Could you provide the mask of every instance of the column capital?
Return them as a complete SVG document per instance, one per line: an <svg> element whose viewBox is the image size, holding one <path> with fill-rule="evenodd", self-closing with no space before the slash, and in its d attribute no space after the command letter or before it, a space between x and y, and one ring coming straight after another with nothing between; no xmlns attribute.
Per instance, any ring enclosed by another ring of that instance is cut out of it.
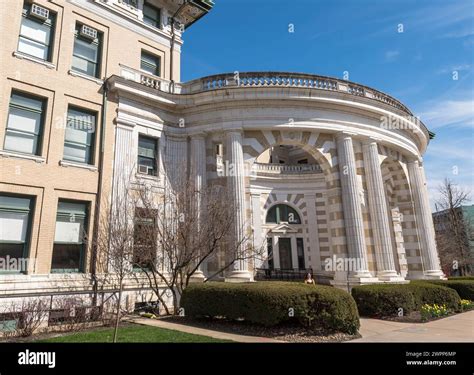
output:
<svg viewBox="0 0 474 375"><path fill-rule="evenodd" d="M179 134L167 133L165 135L167 139L168 140L178 142L187 142L188 138L189 137L185 134Z"/></svg>
<svg viewBox="0 0 474 375"><path fill-rule="evenodd" d="M115 120L117 127L124 128L124 129L133 130L133 128L137 125L136 122L128 120L120 116L118 116Z"/></svg>
<svg viewBox="0 0 474 375"><path fill-rule="evenodd" d="M362 145L369 145L374 143L377 144L382 140L380 138L369 136L371 137L366 137L362 139Z"/></svg>
<svg viewBox="0 0 474 375"><path fill-rule="evenodd" d="M207 133L203 131L204 132L199 132L190 134L189 137L192 139L205 139L207 135Z"/></svg>
<svg viewBox="0 0 474 375"><path fill-rule="evenodd" d="M335 136L336 140L342 140L348 138L352 139L353 137L357 135L356 133L352 132L345 131L341 131L337 133L336 134Z"/></svg>
<svg viewBox="0 0 474 375"><path fill-rule="evenodd" d="M233 128L235 129L230 129L225 131L225 135L227 136L234 135L238 135L243 136L243 129Z"/></svg>

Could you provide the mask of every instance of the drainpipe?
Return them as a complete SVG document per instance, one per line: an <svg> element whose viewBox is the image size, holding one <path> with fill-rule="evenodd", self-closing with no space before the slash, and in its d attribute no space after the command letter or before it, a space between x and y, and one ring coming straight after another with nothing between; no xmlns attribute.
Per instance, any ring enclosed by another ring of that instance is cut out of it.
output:
<svg viewBox="0 0 474 375"><path fill-rule="evenodd" d="M171 18L170 22L171 24L171 37L170 58L170 92L174 92L174 73L173 64L174 58L173 58L176 35L174 27L176 21L175 20L176 16L181 12L181 10L185 5L187 1L188 0L184 0L183 2L176 11Z"/></svg>
<svg viewBox="0 0 474 375"><path fill-rule="evenodd" d="M92 251L91 262L91 275L93 286L93 298L92 305L97 306L98 291L97 266L97 258L98 260L97 247L98 234L100 223L100 217L101 211L100 211L102 199L102 190L104 167L104 159L105 137L106 119L108 96L108 78L104 83L102 88L103 90L103 96L101 114L100 135L99 165L98 188L96 202L94 222L93 244L94 244Z"/></svg>

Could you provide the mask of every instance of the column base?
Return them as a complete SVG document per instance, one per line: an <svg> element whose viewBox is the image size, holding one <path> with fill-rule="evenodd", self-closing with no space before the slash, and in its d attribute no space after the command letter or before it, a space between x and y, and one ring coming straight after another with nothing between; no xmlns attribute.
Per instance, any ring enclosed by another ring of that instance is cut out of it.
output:
<svg viewBox="0 0 474 375"><path fill-rule="evenodd" d="M346 291L350 293L352 287L356 286L372 284L378 284L383 283L378 278L373 276L368 272L362 272L351 275L348 277L341 275L335 275L335 279L331 280L330 283L333 286Z"/></svg>
<svg viewBox="0 0 474 375"><path fill-rule="evenodd" d="M191 276L190 281L191 282L204 282L206 278L206 277L202 271L200 270L198 270Z"/></svg>
<svg viewBox="0 0 474 375"><path fill-rule="evenodd" d="M254 280L253 273L252 273L248 271L241 271L237 270L235 271L231 271L225 278L225 282L232 282L236 283L243 282L253 282Z"/></svg>
<svg viewBox="0 0 474 375"><path fill-rule="evenodd" d="M408 283L408 282L405 278L398 274L394 271L380 271L382 272L377 272L377 276L379 280L383 282L402 283Z"/></svg>
<svg viewBox="0 0 474 375"><path fill-rule="evenodd" d="M443 272L440 270L428 270L423 272L423 279L427 279L440 280L447 279Z"/></svg>

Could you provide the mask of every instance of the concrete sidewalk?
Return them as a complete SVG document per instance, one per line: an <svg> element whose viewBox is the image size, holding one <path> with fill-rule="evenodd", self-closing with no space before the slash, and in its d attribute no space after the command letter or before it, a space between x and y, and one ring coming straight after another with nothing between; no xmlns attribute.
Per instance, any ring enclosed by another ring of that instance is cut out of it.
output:
<svg viewBox="0 0 474 375"><path fill-rule="evenodd" d="M474 310L427 323L404 323L375 319L361 318L361 327L359 331L363 338L347 341L348 343L367 342L474 342ZM166 321L166 319L151 319L132 316L124 320L134 323L179 331L187 333L206 336L214 338L234 341L244 343L284 343L284 341L262 337L239 335L195 327Z"/></svg>
<svg viewBox="0 0 474 375"><path fill-rule="evenodd" d="M124 320L132 323L179 331L191 334L206 336L218 339L227 340L243 343L283 343L284 341L277 340L269 338L253 336L248 336L233 334L211 330L170 322L166 322L166 319L151 319L132 316L125 319Z"/></svg>
<svg viewBox="0 0 474 375"><path fill-rule="evenodd" d="M353 340L348 342L447 342L474 342L474 310L426 323L405 323L395 322L373 319L361 318L361 327L359 331L363 338Z"/></svg>

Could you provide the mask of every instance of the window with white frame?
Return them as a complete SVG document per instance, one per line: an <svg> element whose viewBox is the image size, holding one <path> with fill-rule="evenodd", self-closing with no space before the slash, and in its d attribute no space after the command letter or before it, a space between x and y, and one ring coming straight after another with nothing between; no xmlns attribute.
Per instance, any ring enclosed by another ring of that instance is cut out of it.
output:
<svg viewBox="0 0 474 375"><path fill-rule="evenodd" d="M150 4L149 2L145 1L144 5L143 6L143 22L148 25L158 28L162 27L161 26L160 17L160 9Z"/></svg>
<svg viewBox="0 0 474 375"><path fill-rule="evenodd" d="M73 53L72 70L81 73L98 78L100 75L101 49L102 34L93 28L83 24L77 23L76 25L74 47Z"/></svg>
<svg viewBox="0 0 474 375"><path fill-rule="evenodd" d="M75 107L69 107L65 134L63 159L69 161L85 164L93 164L93 156L96 125L96 115L92 112Z"/></svg>
<svg viewBox="0 0 474 375"><path fill-rule="evenodd" d="M18 51L45 61L51 61L52 55L52 43L54 36L55 14L45 8L36 4L32 4L25 2L23 8L21 25L18 46Z"/></svg>
<svg viewBox="0 0 474 375"><path fill-rule="evenodd" d="M149 53L142 50L141 55L141 70L148 73L153 75L160 76L160 57Z"/></svg>
<svg viewBox="0 0 474 375"><path fill-rule="evenodd" d="M145 174L153 176L157 176L158 156L157 158L158 144L158 139L140 135L139 134L138 147L138 173Z"/></svg>
<svg viewBox="0 0 474 375"><path fill-rule="evenodd" d="M16 265L26 264L20 259L27 259L29 250L29 240L31 229L31 221L34 199L29 197L19 196L0 195L0 258L4 259L3 264L11 264L10 260L14 261ZM15 268L14 272L26 271L26 269ZM11 269L0 269L0 272L9 272Z"/></svg>
<svg viewBox="0 0 474 375"><path fill-rule="evenodd" d="M88 210L87 203L59 200L58 204L53 252L51 268L51 273L56 273L79 272L83 271L85 247L84 241L87 224Z"/></svg>
<svg viewBox="0 0 474 375"><path fill-rule="evenodd" d="M28 154L39 155L40 151L42 130L44 122L45 103L45 99L32 96L19 92L13 91L11 95L4 145L5 150L13 151Z"/></svg>

